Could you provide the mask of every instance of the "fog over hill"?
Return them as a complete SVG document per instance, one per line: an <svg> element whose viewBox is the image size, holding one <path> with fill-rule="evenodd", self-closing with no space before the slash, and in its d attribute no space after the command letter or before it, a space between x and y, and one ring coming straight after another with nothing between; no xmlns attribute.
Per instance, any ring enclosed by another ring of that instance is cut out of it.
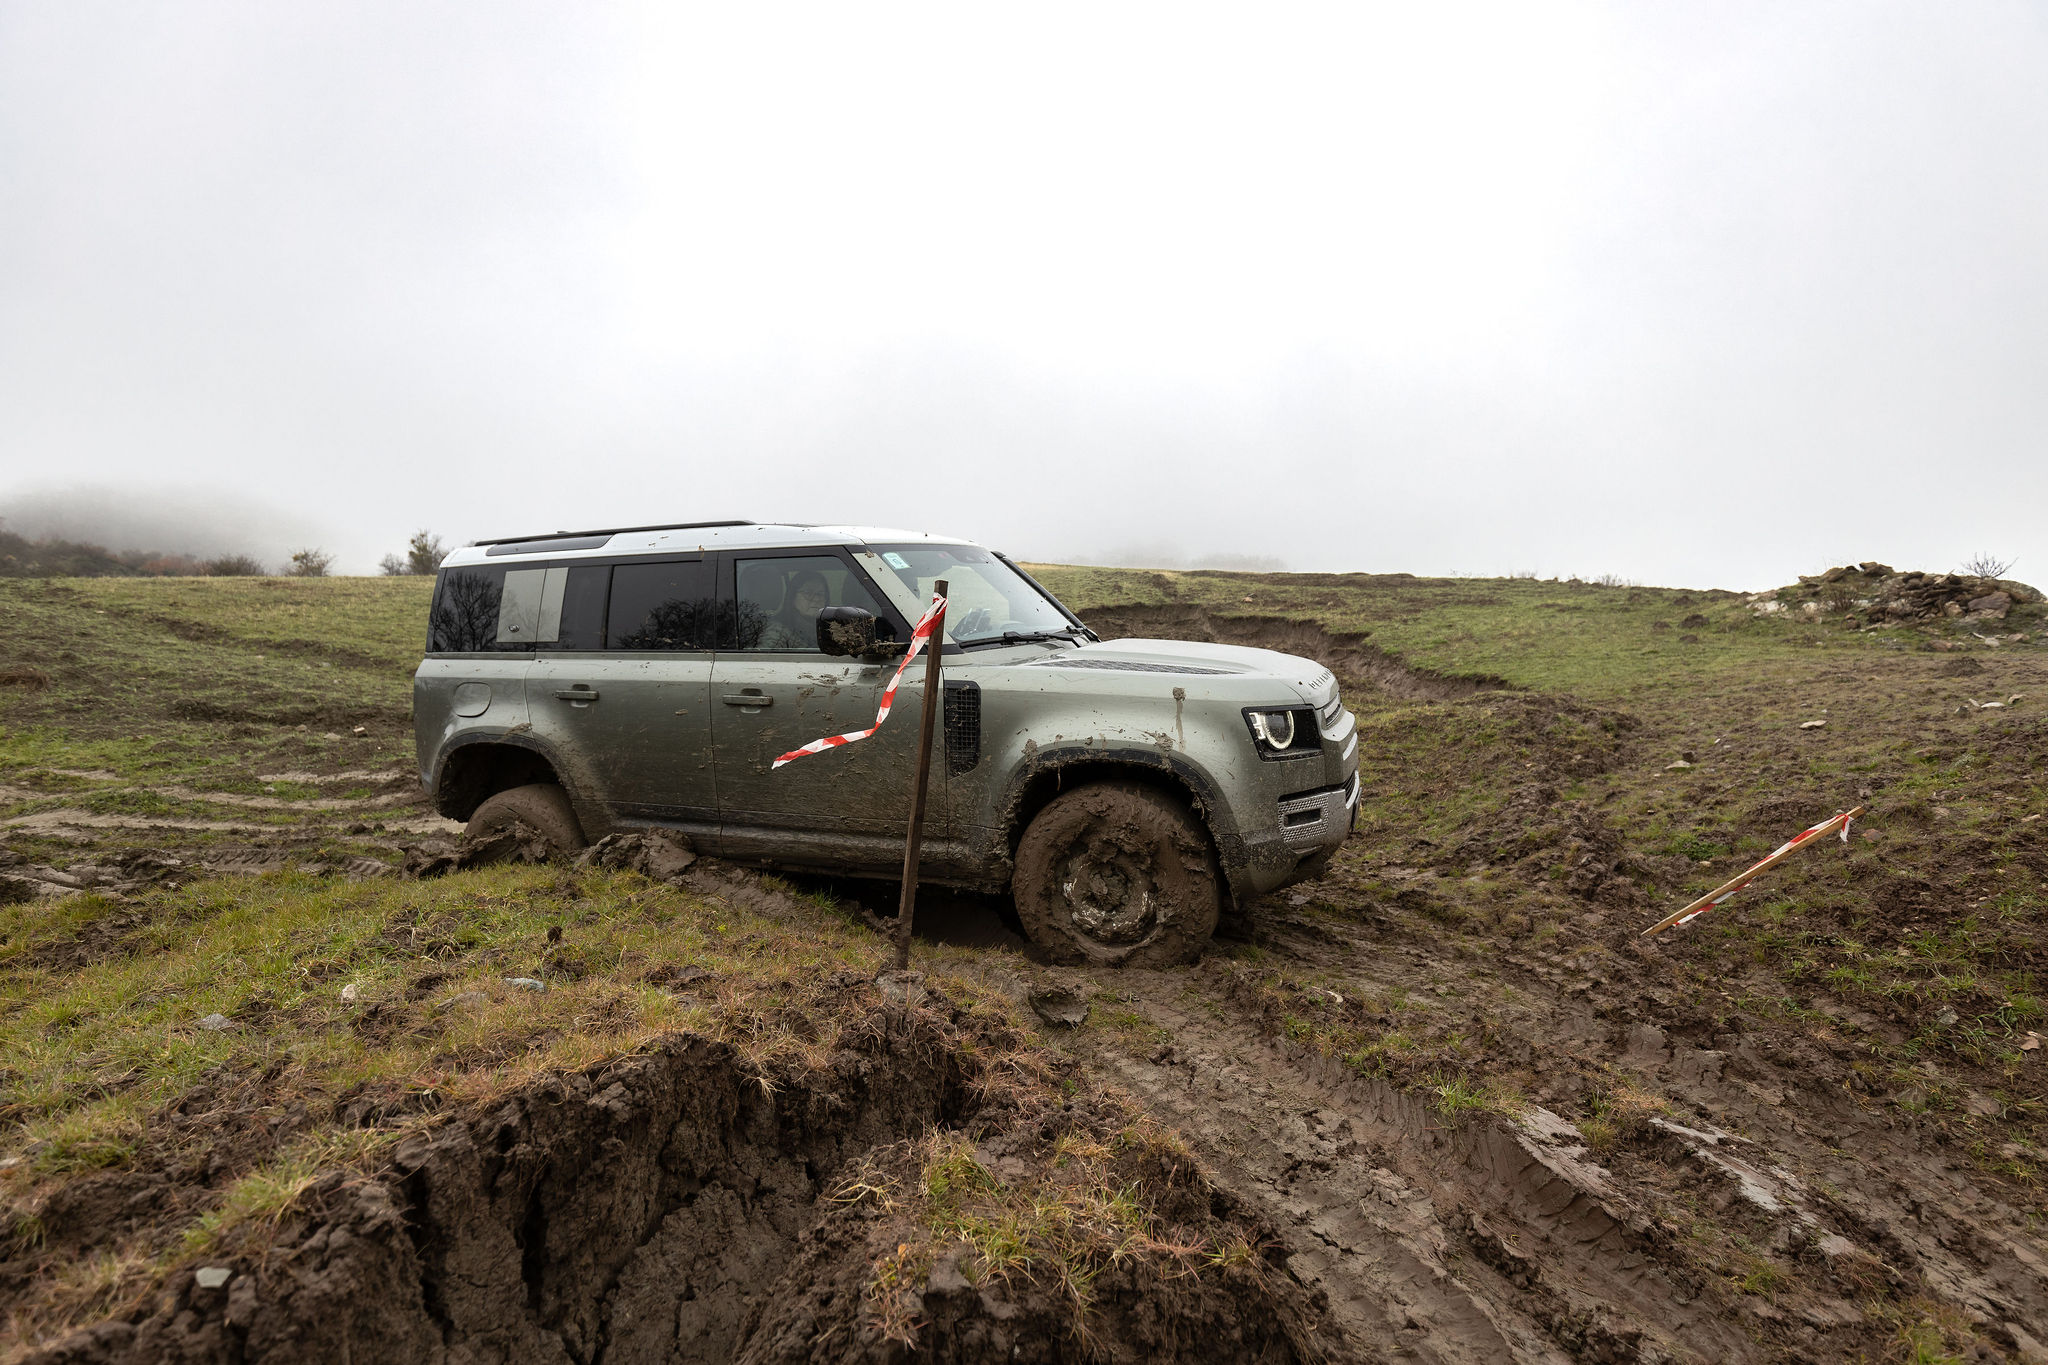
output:
<svg viewBox="0 0 2048 1365"><path fill-rule="evenodd" d="M895 8L201 3L149 9L78 0L20 0L0 8L0 506L75 483L261 500L300 520L246 549L272 559L303 536L362 573L424 525L454 541L571 526L738 517L927 528L1044 559L1235 556L1301 570L1560 575L1759 588L1864 558L1944 569L1987 550L2041 575L2048 476L2048 17L2030 3L1303 4L1276 16L1181 5ZM201 536L256 535L228 506L183 522Z"/></svg>
<svg viewBox="0 0 2048 1365"><path fill-rule="evenodd" d="M252 497L191 487L119 488L104 486L79 486L0 496L0 527L33 540L58 539L96 545L115 552L152 550L201 558L246 554L274 570L296 549L324 545L331 547L350 537L336 519L327 519ZM371 572L375 555L340 571Z"/></svg>

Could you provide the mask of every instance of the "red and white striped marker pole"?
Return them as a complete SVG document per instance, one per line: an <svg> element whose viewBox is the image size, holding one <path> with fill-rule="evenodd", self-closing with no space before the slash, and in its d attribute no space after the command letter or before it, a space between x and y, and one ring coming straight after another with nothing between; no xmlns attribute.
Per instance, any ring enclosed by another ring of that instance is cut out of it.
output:
<svg viewBox="0 0 2048 1365"><path fill-rule="evenodd" d="M888 718L902 675L912 661L925 646L943 618L946 605L944 585L940 584L930 608L916 625L909 647L898 669L884 690L875 723L865 730L821 738L782 754L771 763L771 771L802 757L840 747L865 739L875 733Z"/></svg>
<svg viewBox="0 0 2048 1365"><path fill-rule="evenodd" d="M1652 936L1671 926L1684 924L1711 909L1746 886L1758 875L1802 847L1839 828L1843 842L1847 843L1849 823L1864 813L1865 807L1858 806L1809 828L1733 879L1670 915L1644 931L1641 936Z"/></svg>

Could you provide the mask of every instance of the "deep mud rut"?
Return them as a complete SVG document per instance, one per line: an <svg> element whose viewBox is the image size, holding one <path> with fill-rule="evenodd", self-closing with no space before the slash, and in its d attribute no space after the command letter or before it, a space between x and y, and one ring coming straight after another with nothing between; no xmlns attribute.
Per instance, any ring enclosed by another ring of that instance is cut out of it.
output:
<svg viewBox="0 0 2048 1365"><path fill-rule="evenodd" d="M1261 1209L1279 1230L1293 1271L1328 1299L1316 1338L1334 1359L1443 1361L1888 1360L1898 1348L1896 1325L1865 1312L1875 1289L1963 1315L1984 1339L2030 1361L2048 1335L2048 1259L2030 1219L1970 1183L1938 1149L1737 1038L1704 1048L1559 993L1530 966L1487 964L1520 1002L1515 1027L1563 1072L1597 1061L1693 1109L1657 1120L1626 1150L1595 1157L1574 1124L1540 1104L1505 1112L1448 1113L1416 1087L1400 1089L1277 1037L1241 1000L1237 967L1212 961L1195 970L1068 978L1078 990L1107 990L1151 1029L1080 1030L1071 1045L1088 1066L1178 1127L1226 1187ZM1258 927L1265 950L1375 993L1469 980L1473 965L1446 961L1414 942L1274 912ZM1691 1216L1703 1212L1752 1245L1795 1256L1799 1273L1752 1294L1691 1245Z"/></svg>
<svg viewBox="0 0 2048 1365"><path fill-rule="evenodd" d="M1008 1102L976 1082L982 1054L961 1046L965 1016L943 1001L878 1007L866 978L848 972L828 986L853 1025L822 1065L760 1068L727 1044L688 1034L580 1072L554 1076L403 1140L382 1172L330 1172L298 1198L271 1241L224 1254L218 1281L181 1267L140 1310L84 1330L29 1358L39 1365L141 1365L145 1362L342 1361L596 1365L905 1360L904 1339L879 1325L876 1268L929 1230L851 1190L906 1189L935 1134L977 1135L1009 1170L1026 1154L1059 1160L1056 1136L1100 1134L1105 1113L1072 1101L990 1113ZM938 1262L901 1308L926 1358L988 1362L1098 1357L1286 1363L1319 1355L1306 1337L1310 1294L1266 1262L1221 1267L1120 1252L1105 1254L1092 1281L1088 1347L1076 1333L1074 1310L1053 1287L1025 1275L971 1282L956 1263ZM1159 1209L1194 1248L1263 1232L1195 1172L1184 1169L1162 1187L1180 1207Z"/></svg>

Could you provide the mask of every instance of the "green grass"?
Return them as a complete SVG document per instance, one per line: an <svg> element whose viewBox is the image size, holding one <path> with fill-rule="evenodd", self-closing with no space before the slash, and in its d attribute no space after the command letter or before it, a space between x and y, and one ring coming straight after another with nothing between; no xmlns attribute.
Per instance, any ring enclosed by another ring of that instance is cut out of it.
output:
<svg viewBox="0 0 2048 1365"><path fill-rule="evenodd" d="M1194 1159L1178 1138L1145 1119L1122 1116L1127 1120L1107 1132L1099 1117L1064 1121L1065 1131L1021 1165L1021 1175L1005 1180L983 1163L971 1138L957 1131L934 1131L916 1146L907 1168L891 1173L865 1168L842 1185L841 1202L867 1202L901 1219L895 1252L878 1257L866 1291L871 1314L898 1341L915 1341L914 1294L941 1257L962 1255L964 1274L979 1284L1022 1279L1043 1287L1067 1306L1069 1329L1084 1344L1096 1280L1107 1267L1142 1259L1164 1266L1168 1276L1250 1270L1254 1253L1241 1237L1217 1242L1170 1225L1158 1210L1159 1199L1194 1169Z"/></svg>
<svg viewBox="0 0 2048 1365"><path fill-rule="evenodd" d="M0 616L8 627L0 641L0 666L31 664L49 676L47 688L0 687L0 783L31 775L46 783L62 780L49 769L103 770L124 781L175 781L245 792L257 772L328 766L398 767L409 761L409 676L419 661L432 580L418 579L0 579ZM350 732L357 724L371 732L360 739Z"/></svg>
<svg viewBox="0 0 2048 1365"><path fill-rule="evenodd" d="M620 874L502 866L421 882L287 874L209 880L119 904L91 894L0 907L0 1184L14 1209L36 1209L56 1186L102 1171L167 1172L224 1162L218 1187L181 1220L126 1231L103 1256L53 1266L31 1315L38 1333L111 1310L180 1262L263 1229L324 1169L375 1169L397 1138L451 1106L485 1102L545 1072L579 1068L682 1030L728 1041L759 1074L818 1065L832 1050L845 1019L819 1005L823 983L839 972L873 973L888 947L860 922L767 880L782 909L758 909ZM1008 1018L1008 1005L954 974L966 950L923 947L920 966L973 1017ZM711 972L680 989L665 985L685 965ZM543 993L508 984L511 976L543 980ZM33 1244L39 1227L30 1217L15 1232ZM218 1031L201 1022L218 1013L230 1023Z"/></svg>
<svg viewBox="0 0 2048 1365"><path fill-rule="evenodd" d="M1516 580L1179 573L1041 566L1033 570L1077 610L1197 605L1215 617L1287 617L1357 634L1416 671L1504 679L1514 690L1414 702L1360 678L1345 681L1361 730L1361 827L1302 917L1361 917L1474 972L1454 1000L1390 991L1369 1001L1265 944L1228 943L1222 953L1242 999L1278 1034L1460 1112L1529 1091L1505 986L1480 979L1479 966L1505 960L1586 1002L1689 1015L1703 1030L1791 1031L1846 1057L1858 1102L1908 1110L2005 1185L2000 1195L2039 1208L2048 1129L2041 1053L2021 1051L2048 998L2048 687L2041 687L2044 608L2017 607L2003 628L2031 639L1988 649L1955 624L1861 632L1837 620L1757 619L1735 594ZM695 953L762 1001L872 944L817 904L818 941L768 949L789 971L763 971L736 938L784 945L783 931L624 880L503 872L419 885L288 876L204 884L121 907L90 896L0 910L0 1113L14 1120L12 1181L49 1181L153 1158L170 1104L226 1083L329 1098L358 1084L442 1102L625 1047L661 1028L716 1026L725 997L700 990L688 1004L643 981L648 961ZM48 689L0 688L0 821L64 808L112 819L216 819L291 835L309 858L378 851L329 821L218 800L223 796L365 799L392 786L275 777L410 767L409 698L431 584L420 579L216 580L0 580L0 668L30 663L50 676ZM1639 957L1634 933L1818 819L1860 802L1872 808L1847 847L1827 840ZM1600 1151L1623 1149L1662 1102L1593 1069L1580 1096L1556 1098ZM261 1218L314 1160L289 1143L251 1157L225 1219ZM508 992L500 978L542 971L545 927L561 923L583 974L538 998ZM90 854L53 837L9 833L8 848L46 862L162 847L171 834L114 831ZM43 967L99 922L134 915L119 950L79 966ZM1150 1048L1162 1035L1112 997L1089 1023L1128 1048ZM2000 711L1958 712L1964 697L2032 695ZM215 1009L239 1022L227 1035L193 1027ZM248 836L176 834L181 851ZM356 1025L370 1006L392 1012L372 1037ZM1587 887L1586 860L1627 889ZM125 1272L97 1261L77 1273L96 1283ZM1997 1100L1995 1116L1971 1113L1971 1092ZM337 996L352 981L362 997L351 1014Z"/></svg>

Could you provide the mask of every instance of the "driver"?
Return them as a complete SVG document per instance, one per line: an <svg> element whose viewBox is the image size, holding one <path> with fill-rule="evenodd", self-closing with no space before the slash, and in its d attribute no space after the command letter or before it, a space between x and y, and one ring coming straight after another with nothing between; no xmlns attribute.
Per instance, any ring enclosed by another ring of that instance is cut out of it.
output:
<svg viewBox="0 0 2048 1365"><path fill-rule="evenodd" d="M804 571L794 578L784 596L784 607L765 624L759 648L770 650L816 650L816 620L823 608L830 604L829 589L823 576L815 571Z"/></svg>

